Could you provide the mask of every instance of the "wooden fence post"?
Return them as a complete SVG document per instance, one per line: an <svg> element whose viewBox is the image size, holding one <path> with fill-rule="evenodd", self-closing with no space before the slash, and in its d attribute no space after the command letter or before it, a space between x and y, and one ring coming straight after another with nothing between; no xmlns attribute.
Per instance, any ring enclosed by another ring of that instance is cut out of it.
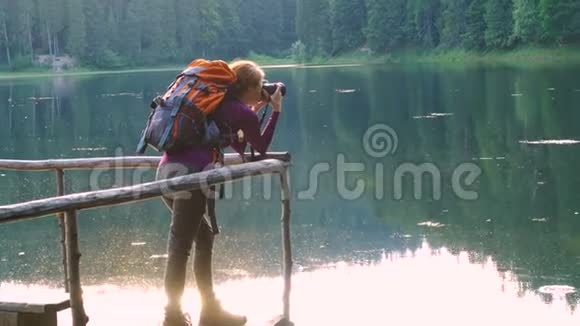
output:
<svg viewBox="0 0 580 326"><path fill-rule="evenodd" d="M86 326L88 319L85 312L83 303L81 283L80 280L80 257L81 257L78 240L77 221L77 214L76 210L70 210L65 213L66 237L66 248L68 260L67 262L68 268L70 296L70 301L72 313L73 326Z"/></svg>
<svg viewBox="0 0 580 326"><path fill-rule="evenodd" d="M61 245L62 261L64 272L64 280L65 292L69 294L69 281L68 277L67 256L65 240L66 238L64 214L60 211L57 216L59 223L59 227L61 235L61 239L60 241ZM64 171L61 169L56 169L56 178L57 192L57 196L62 196L65 194L64 187Z"/></svg>
<svg viewBox="0 0 580 326"><path fill-rule="evenodd" d="M283 268L284 285L283 300L283 316L286 323L291 325L290 318L290 296L291 288L292 266L293 265L292 258L290 231L290 212L291 214L290 205L291 195L290 190L288 169L286 166L280 175L282 195L282 216L281 220L282 224L283 246L283 261L284 259Z"/></svg>

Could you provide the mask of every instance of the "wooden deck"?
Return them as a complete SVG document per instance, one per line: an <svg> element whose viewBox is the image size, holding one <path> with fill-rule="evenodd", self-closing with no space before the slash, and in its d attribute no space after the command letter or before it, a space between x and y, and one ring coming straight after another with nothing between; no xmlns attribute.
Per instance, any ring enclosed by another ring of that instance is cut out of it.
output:
<svg viewBox="0 0 580 326"><path fill-rule="evenodd" d="M30 299L25 302L0 302L0 326L57 326L57 312L70 308L70 299L62 297L64 298L55 298L54 300L42 303L38 302L30 302Z"/></svg>

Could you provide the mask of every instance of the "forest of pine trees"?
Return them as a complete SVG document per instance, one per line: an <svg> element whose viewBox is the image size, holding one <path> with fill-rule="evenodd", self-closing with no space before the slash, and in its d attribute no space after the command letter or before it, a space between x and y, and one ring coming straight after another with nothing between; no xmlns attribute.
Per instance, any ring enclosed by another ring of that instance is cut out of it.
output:
<svg viewBox="0 0 580 326"><path fill-rule="evenodd" d="M470 50L508 49L520 46L552 46L573 43L580 40L580 0L0 0L0 66L15 70L31 65L37 54L70 55L79 60L83 65L104 68L140 66L181 63L194 57L231 58L256 53L285 58L300 49L303 55L335 56L365 46L378 53L402 48L437 49L464 48Z"/></svg>

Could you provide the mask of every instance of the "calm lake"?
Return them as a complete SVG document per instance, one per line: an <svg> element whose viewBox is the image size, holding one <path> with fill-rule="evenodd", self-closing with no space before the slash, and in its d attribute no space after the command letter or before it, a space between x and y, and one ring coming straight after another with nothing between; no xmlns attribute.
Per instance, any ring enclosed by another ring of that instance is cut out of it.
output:
<svg viewBox="0 0 580 326"><path fill-rule="evenodd" d="M580 67L518 68L502 67L366 66L354 67L267 69L267 79L286 83L288 91L271 150L292 152L291 183L293 192L292 231L295 262L291 310L295 325L577 325L580 281L580 75ZM0 80L0 159L45 159L133 155L153 97L168 85L176 71L95 76ZM93 325L158 325L164 302L162 283L169 212L159 199L141 203L79 212L81 271L87 313ZM278 181L274 179L271 194L263 177L250 182L234 184L231 195L217 203L222 234L216 239L215 277L224 306L259 322L282 312L280 209ZM63 292L59 228L55 218L49 218L0 226L0 300L40 298ZM54 173L0 171L0 206L55 195ZM66 192L80 192L153 181L154 170L66 171ZM183 305L196 317L198 301L194 281L190 278ZM66 324L71 314L63 311L58 317ZM147 155L160 155L149 149Z"/></svg>

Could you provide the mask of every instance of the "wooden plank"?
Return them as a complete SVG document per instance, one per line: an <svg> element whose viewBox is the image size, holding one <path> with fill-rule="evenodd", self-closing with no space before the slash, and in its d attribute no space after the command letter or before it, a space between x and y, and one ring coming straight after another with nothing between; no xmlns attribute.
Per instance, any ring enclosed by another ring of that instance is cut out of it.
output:
<svg viewBox="0 0 580 326"><path fill-rule="evenodd" d="M57 316L56 312L47 312L49 313L38 314L20 313L18 317L18 326L57 326Z"/></svg>
<svg viewBox="0 0 580 326"><path fill-rule="evenodd" d="M130 186L118 188L65 195L60 197L43 199L11 205L0 206L0 224L33 219L65 211L102 207L138 201L158 197L169 192L188 191L236 180L251 176L281 173L290 164L276 159L268 159L263 161L241 164L187 175L179 177Z"/></svg>
<svg viewBox="0 0 580 326"><path fill-rule="evenodd" d="M0 169L9 170L44 171L59 169L65 170L74 169L99 169L122 168L137 168L141 167L148 168L156 167L160 161L160 157L152 156L147 157L111 157L89 158L67 159L30 160L0 160Z"/></svg>
<svg viewBox="0 0 580 326"><path fill-rule="evenodd" d="M42 303L8 302L0 302L0 311L7 312L35 313L55 312L60 311L66 309L70 307L70 303L69 299L59 301L47 303Z"/></svg>
<svg viewBox="0 0 580 326"><path fill-rule="evenodd" d="M59 169L63 170L78 169L100 169L123 168L156 168L160 162L161 156L121 156L119 157L83 158L71 159L28 160L0 160L0 169L9 170L38 171L45 171ZM269 152L265 157L257 156L254 160L274 159L290 162L290 154L286 152ZM226 165L234 165L243 163L240 155L233 153L226 153L224 159ZM245 155L248 159L251 153L246 153Z"/></svg>
<svg viewBox="0 0 580 326"><path fill-rule="evenodd" d="M0 311L0 326L18 326L18 313L14 312L8 312Z"/></svg>

